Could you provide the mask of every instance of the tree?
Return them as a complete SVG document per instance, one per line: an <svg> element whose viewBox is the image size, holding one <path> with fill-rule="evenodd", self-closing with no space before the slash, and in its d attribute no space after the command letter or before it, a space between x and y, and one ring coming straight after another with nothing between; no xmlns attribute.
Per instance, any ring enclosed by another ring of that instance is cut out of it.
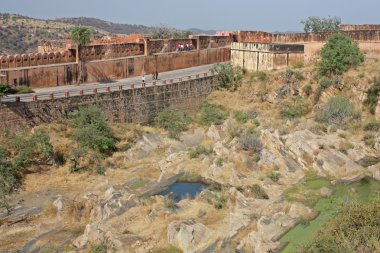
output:
<svg viewBox="0 0 380 253"><path fill-rule="evenodd" d="M8 83L2 84L1 82L0 84L0 98L10 93L11 93L11 88Z"/></svg>
<svg viewBox="0 0 380 253"><path fill-rule="evenodd" d="M79 64L79 73L80 78L79 82L83 82L83 59L82 50L83 46L84 46L90 42L92 35L91 31L88 27L80 26L75 26L77 27L73 27L70 29L70 33L71 41L75 43L77 47L76 48L77 61Z"/></svg>
<svg viewBox="0 0 380 253"><path fill-rule="evenodd" d="M310 16L312 17L308 17L305 21L301 21L301 22L304 26L304 30L306 33L313 32L338 32L341 24L341 19L338 17L318 18L320 17Z"/></svg>
<svg viewBox="0 0 380 253"><path fill-rule="evenodd" d="M219 64L215 64L211 70L213 72L218 74L216 76L219 87L219 88L224 89L228 89L234 91L241 85L243 75L243 71L242 69L238 67L234 67L231 63L221 63L223 64L217 63Z"/></svg>
<svg viewBox="0 0 380 253"><path fill-rule="evenodd" d="M359 48L357 43L353 42L351 38L342 34L339 33L332 35L322 49L320 53L322 59L318 66L320 74L329 76L334 75L340 75L346 71L351 67L358 65L364 61L364 57Z"/></svg>
<svg viewBox="0 0 380 253"><path fill-rule="evenodd" d="M168 39L172 38L173 34L175 31L176 30L168 27L169 26L164 25L160 25L160 26L155 28L152 35L153 39Z"/></svg>

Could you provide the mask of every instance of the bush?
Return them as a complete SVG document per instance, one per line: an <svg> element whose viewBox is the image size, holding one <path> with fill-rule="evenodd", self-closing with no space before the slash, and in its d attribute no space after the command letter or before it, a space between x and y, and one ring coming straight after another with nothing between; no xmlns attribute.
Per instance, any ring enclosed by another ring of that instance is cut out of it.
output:
<svg viewBox="0 0 380 253"><path fill-rule="evenodd" d="M302 90L306 96L310 96L312 94L313 90L311 86L312 85L306 85L304 86L303 86Z"/></svg>
<svg viewBox="0 0 380 253"><path fill-rule="evenodd" d="M240 111L236 111L234 115L234 117L236 120L238 122L243 124L247 122L249 118L248 114L244 112Z"/></svg>
<svg viewBox="0 0 380 253"><path fill-rule="evenodd" d="M16 167L26 167L30 165L35 162L41 162L41 160L47 160L51 158L53 154L53 148L50 142L50 138L45 132L41 131L37 131L30 136L23 134L18 135L13 138L12 143L12 147L15 152L13 162Z"/></svg>
<svg viewBox="0 0 380 253"><path fill-rule="evenodd" d="M31 88L27 86L20 86L18 87L17 87L14 89L14 93L17 94L25 94L34 93L34 90Z"/></svg>
<svg viewBox="0 0 380 253"><path fill-rule="evenodd" d="M221 167L223 166L224 160L222 157L218 157L220 158L217 158L215 162L216 166Z"/></svg>
<svg viewBox="0 0 380 253"><path fill-rule="evenodd" d="M204 125L209 125L213 124L217 125L221 125L227 117L227 115L220 106L214 105L210 103L206 101L202 103L201 114L200 119L200 123Z"/></svg>
<svg viewBox="0 0 380 253"><path fill-rule="evenodd" d="M16 188L17 180L16 174L13 168L7 163L3 160L4 161L0 161L0 208L6 208L6 209L9 215L11 211L11 210L9 202L9 197L15 189Z"/></svg>
<svg viewBox="0 0 380 253"><path fill-rule="evenodd" d="M269 199L269 197L265 191L260 185L256 184L255 184L251 186L251 191L254 197L258 199Z"/></svg>
<svg viewBox="0 0 380 253"><path fill-rule="evenodd" d="M284 101L281 106L281 114L283 118L290 119L298 118L307 114L311 111L311 104L306 100L299 96L296 96Z"/></svg>
<svg viewBox="0 0 380 253"><path fill-rule="evenodd" d="M339 124L346 120L350 119L359 120L361 116L360 111L356 109L355 105L346 97L341 95L337 95L339 96L332 97L327 103L322 110L316 117L317 121L329 124Z"/></svg>
<svg viewBox="0 0 380 253"><path fill-rule="evenodd" d="M169 137L172 138L178 138L180 133L185 130L187 129L187 127L191 120L185 114L181 114L174 111L169 108L165 108L164 110L157 114L157 115L154 119L155 125L164 129L168 131L169 133Z"/></svg>
<svg viewBox="0 0 380 253"><path fill-rule="evenodd" d="M319 79L319 84L321 89L324 90L328 88L332 85L332 81L331 78L329 78L324 76Z"/></svg>
<svg viewBox="0 0 380 253"><path fill-rule="evenodd" d="M108 249L108 245L105 243L99 243L101 244L96 244L91 246L90 253L107 253Z"/></svg>
<svg viewBox="0 0 380 253"><path fill-rule="evenodd" d="M281 173L280 173L276 171L273 171L268 174L268 178L269 178L274 182L278 182L281 176Z"/></svg>
<svg viewBox="0 0 380 253"><path fill-rule="evenodd" d="M351 38L342 34L337 33L337 34L332 35L322 49L320 54L322 59L319 63L318 66L319 73L322 75L341 75L351 67L361 64L365 60L359 49L357 43L353 42Z"/></svg>
<svg viewBox="0 0 380 253"><path fill-rule="evenodd" d="M375 147L376 143L375 135L370 133L366 134L365 134L363 138L363 140L366 146L373 148Z"/></svg>
<svg viewBox="0 0 380 253"><path fill-rule="evenodd" d="M10 93L11 93L11 88L8 83L2 84L1 82L0 84L0 98Z"/></svg>
<svg viewBox="0 0 380 253"><path fill-rule="evenodd" d="M202 145L200 145L194 148L190 148L188 151L188 152L190 159L198 158L201 155L210 155L213 151L212 147L211 147L208 149Z"/></svg>
<svg viewBox="0 0 380 253"><path fill-rule="evenodd" d="M294 63L293 66L294 69L299 69L304 67L304 63L300 61L298 61Z"/></svg>
<svg viewBox="0 0 380 253"><path fill-rule="evenodd" d="M375 114L375 111L379 100L380 92L380 80L378 80L375 78L373 82L373 85L367 91L367 97L364 102L364 105L368 107L371 113L371 114Z"/></svg>
<svg viewBox="0 0 380 253"><path fill-rule="evenodd" d="M248 151L255 153L260 153L263 147L263 146L260 139L259 140L259 136L253 134L247 133L246 133L240 137L239 142L240 146L243 150Z"/></svg>
<svg viewBox="0 0 380 253"><path fill-rule="evenodd" d="M242 69L235 67L230 63L222 63L224 64L217 63L219 64L215 64L211 70L212 72L216 72L218 76L216 76L219 87L219 88L232 90L233 91L237 89L241 84L243 73Z"/></svg>
<svg viewBox="0 0 380 253"><path fill-rule="evenodd" d="M367 131L380 131L380 122L375 119L377 118L373 117L371 117L365 121L364 126L364 130Z"/></svg>
<svg viewBox="0 0 380 253"><path fill-rule="evenodd" d="M345 253L368 252L380 252L380 231L379 227L380 221L380 199L377 198L368 203L356 202L344 204L334 218L327 222L323 228L318 232L311 242L301 248L298 252L305 253L323 252L336 253L345 252Z"/></svg>
<svg viewBox="0 0 380 253"><path fill-rule="evenodd" d="M111 132L111 130L107 123L103 114L97 106L91 105L91 106L80 108L78 112L73 115L73 121L75 129L73 133L72 138L80 144L83 148L87 148L96 150L102 153L110 153L116 149L116 141Z"/></svg>

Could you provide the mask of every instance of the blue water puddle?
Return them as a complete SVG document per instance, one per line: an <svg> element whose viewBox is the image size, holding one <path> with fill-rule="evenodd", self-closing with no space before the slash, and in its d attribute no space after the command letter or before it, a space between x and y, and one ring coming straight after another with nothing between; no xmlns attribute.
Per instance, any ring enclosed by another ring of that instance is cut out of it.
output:
<svg viewBox="0 0 380 253"><path fill-rule="evenodd" d="M199 183L187 183L179 182L172 185L166 190L159 194L165 196L169 195L174 194L175 198L175 202L177 203L183 199L186 198L194 199L196 195L206 188L207 187L205 184Z"/></svg>

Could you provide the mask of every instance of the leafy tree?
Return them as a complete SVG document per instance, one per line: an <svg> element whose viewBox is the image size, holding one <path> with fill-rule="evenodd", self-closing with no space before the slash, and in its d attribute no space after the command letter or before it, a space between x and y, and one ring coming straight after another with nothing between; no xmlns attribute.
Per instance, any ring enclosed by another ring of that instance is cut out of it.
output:
<svg viewBox="0 0 380 253"><path fill-rule="evenodd" d="M9 214L11 210L9 203L9 197L16 187L17 179L16 174L11 165L7 160L7 153L6 149L2 146L0 144L0 208L6 208L8 213Z"/></svg>
<svg viewBox="0 0 380 253"><path fill-rule="evenodd" d="M90 42L92 35L90 28L82 26L75 26L77 27L72 27L70 30L70 35L72 42L74 42L77 46L77 48L76 53L78 58L79 64L79 68L80 78L79 82L83 82L83 67L84 69L83 62L83 54L82 50L83 46L84 46Z"/></svg>
<svg viewBox="0 0 380 253"><path fill-rule="evenodd" d="M176 30L165 25L160 25L160 26L155 28L153 32L152 37L155 39L170 39L172 38L174 33Z"/></svg>
<svg viewBox="0 0 380 253"><path fill-rule="evenodd" d="M338 17L321 18L313 16L312 16L310 17L309 17L305 20L300 22L304 25L304 30L306 33L313 32L338 32L341 24L341 19Z"/></svg>
<svg viewBox="0 0 380 253"><path fill-rule="evenodd" d="M320 75L340 75L346 71L351 67L361 64L364 60L363 54L360 51L357 43L353 42L352 39L342 34L337 33L337 34L332 35L322 49L320 53L322 59L318 66Z"/></svg>
<svg viewBox="0 0 380 253"><path fill-rule="evenodd" d="M75 128L73 135L73 139L79 143L82 148L87 148L100 151L102 153L110 153L116 149L116 141L112 134L111 130L107 123L103 114L99 108L93 105L89 105L91 106L80 108L76 114L73 115L74 120L73 121Z"/></svg>
<svg viewBox="0 0 380 253"><path fill-rule="evenodd" d="M225 63L223 64L215 64L211 70L212 72L217 73L216 77L219 85L219 88L232 90L233 91L237 89L241 84L243 75L243 72L241 68L235 67L230 63Z"/></svg>

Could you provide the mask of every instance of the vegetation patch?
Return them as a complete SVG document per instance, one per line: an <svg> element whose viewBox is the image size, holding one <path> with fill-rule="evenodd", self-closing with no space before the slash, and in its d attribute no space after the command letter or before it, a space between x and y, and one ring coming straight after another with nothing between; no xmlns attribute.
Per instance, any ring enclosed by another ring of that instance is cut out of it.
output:
<svg viewBox="0 0 380 253"><path fill-rule="evenodd" d="M375 114L376 108L378 104L380 93L380 80L379 80L375 78L373 81L373 85L367 90L367 97L364 102L364 105L367 106L372 114Z"/></svg>
<svg viewBox="0 0 380 253"><path fill-rule="evenodd" d="M217 74L216 79L217 77L218 87L222 89L227 89L233 91L237 90L237 88L241 86L242 79L243 75L243 71L241 68L235 67L230 63L219 63L214 65L211 71Z"/></svg>
<svg viewBox="0 0 380 253"><path fill-rule="evenodd" d="M316 116L316 120L323 123L332 124L336 125L340 124L344 121L349 119L360 120L361 114L359 110L355 106L348 98L342 95L338 95L329 99L327 103L323 108L321 112Z"/></svg>
<svg viewBox="0 0 380 253"><path fill-rule="evenodd" d="M319 73L323 76L340 75L347 71L351 67L356 66L360 64L364 61L364 57L360 51L357 43L353 42L351 38L339 33L337 33L329 37L328 42L325 44L320 53L322 59L321 60L318 65L318 69Z"/></svg>
<svg viewBox="0 0 380 253"><path fill-rule="evenodd" d="M206 148L205 146L201 145L199 145L194 148L190 148L188 151L189 157L191 159L197 158L201 155L209 155L213 153L213 147Z"/></svg>
<svg viewBox="0 0 380 253"><path fill-rule="evenodd" d="M263 188L259 185L257 184L255 184L251 186L251 191L254 197L254 198L261 199L269 199L269 197Z"/></svg>
<svg viewBox="0 0 380 253"><path fill-rule="evenodd" d="M281 106L281 114L283 118L288 119L292 119L301 117L307 114L311 111L311 105L308 101L303 98L299 96L296 96L284 101Z"/></svg>
<svg viewBox="0 0 380 253"><path fill-rule="evenodd" d="M215 105L211 104L207 101L206 101L202 103L202 105L200 117L200 123L203 125L208 125L208 126L213 124L216 125L221 125L227 117L228 115L224 110L222 107Z"/></svg>
<svg viewBox="0 0 380 253"><path fill-rule="evenodd" d="M191 118L185 114L180 113L176 112L169 108L165 108L164 110L157 114L157 115L154 119L154 121L155 125L164 129L168 131L169 133L169 137L172 138L178 138L181 132L186 130L191 121Z"/></svg>

